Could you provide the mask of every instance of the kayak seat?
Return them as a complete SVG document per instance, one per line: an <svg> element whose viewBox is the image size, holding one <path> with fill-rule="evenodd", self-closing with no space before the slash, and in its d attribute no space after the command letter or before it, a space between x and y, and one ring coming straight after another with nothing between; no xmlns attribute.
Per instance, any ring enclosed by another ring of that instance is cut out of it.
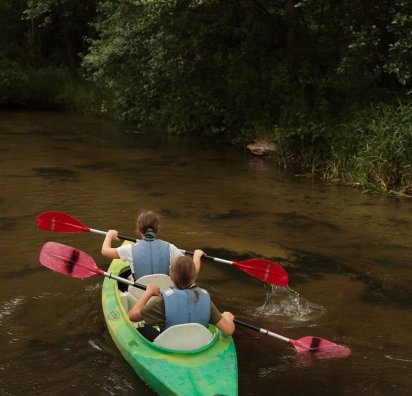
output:
<svg viewBox="0 0 412 396"><path fill-rule="evenodd" d="M123 292L119 291L120 299L123 306L126 312L128 312L130 308L129 309L128 296L129 292Z"/></svg>
<svg viewBox="0 0 412 396"><path fill-rule="evenodd" d="M136 303L137 299L131 294L128 291L124 292L119 291L121 302L126 312L128 312L133 306Z"/></svg>
<svg viewBox="0 0 412 396"><path fill-rule="evenodd" d="M171 278L167 275L163 274L153 274L151 275L147 275L142 277L137 280L137 282L146 286L150 284L156 284L160 289L161 292L169 288L172 284ZM144 290L131 286L129 286L128 289L129 294L137 301L143 294Z"/></svg>
<svg viewBox="0 0 412 396"><path fill-rule="evenodd" d="M200 324L196 323L188 323L184 324L180 324L172 326L167 329L154 339L154 343L161 347L169 349L185 351L199 349L209 344L213 340L214 336L207 328Z"/></svg>

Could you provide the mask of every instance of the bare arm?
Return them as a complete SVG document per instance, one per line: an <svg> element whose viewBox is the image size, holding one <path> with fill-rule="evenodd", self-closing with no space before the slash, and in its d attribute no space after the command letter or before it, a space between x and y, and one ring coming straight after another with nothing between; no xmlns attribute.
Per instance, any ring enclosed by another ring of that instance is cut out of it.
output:
<svg viewBox="0 0 412 396"><path fill-rule="evenodd" d="M196 270L196 274L198 274L200 270L201 264L201 257L205 254L202 250L198 249L196 249L193 254L193 260Z"/></svg>
<svg viewBox="0 0 412 396"><path fill-rule="evenodd" d="M113 248L111 245L113 240L118 240L117 235L118 235L118 231L114 230L109 230L103 242L101 251L102 255L108 258L113 259L118 259L119 257L117 250L117 248Z"/></svg>
<svg viewBox="0 0 412 396"><path fill-rule="evenodd" d="M233 333L235 329L234 321L233 323L234 316L232 313L228 312L223 312L221 320L216 324L216 326L225 336L229 336L233 334Z"/></svg>
<svg viewBox="0 0 412 396"><path fill-rule="evenodd" d="M152 296L160 296L160 293L158 285L154 285L150 284L152 285L148 285L146 290L142 296L139 299L128 313L130 321L137 322L141 320L142 320L141 312L141 308L143 308L147 303Z"/></svg>

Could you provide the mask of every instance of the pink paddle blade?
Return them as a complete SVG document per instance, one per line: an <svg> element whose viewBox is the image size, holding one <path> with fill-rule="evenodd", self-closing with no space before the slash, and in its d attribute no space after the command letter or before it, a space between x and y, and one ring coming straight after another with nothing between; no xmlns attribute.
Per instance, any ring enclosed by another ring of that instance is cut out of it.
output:
<svg viewBox="0 0 412 396"><path fill-rule="evenodd" d="M350 349L344 346L336 344L327 340L317 337L311 336L307 336L296 340L289 340L289 343L294 346L294 347L298 353L304 353L309 354L315 356L319 358L344 358L348 357L351 353Z"/></svg>
<svg viewBox="0 0 412 396"><path fill-rule="evenodd" d="M263 281L279 286L288 286L288 276L286 272L283 267L276 263L272 262L268 260L255 259L252 259L239 262L233 262L233 265L239 269Z"/></svg>
<svg viewBox="0 0 412 396"><path fill-rule="evenodd" d="M65 245L54 242L48 242L43 245L40 253L39 260L42 265L60 273L77 278L86 278L96 274L100 274L101 270L97 268L96 264L92 258L89 255L82 251Z"/></svg>
<svg viewBox="0 0 412 396"><path fill-rule="evenodd" d="M62 212L45 212L37 217L38 228L42 230L56 232L89 232L90 228L84 225L74 218Z"/></svg>

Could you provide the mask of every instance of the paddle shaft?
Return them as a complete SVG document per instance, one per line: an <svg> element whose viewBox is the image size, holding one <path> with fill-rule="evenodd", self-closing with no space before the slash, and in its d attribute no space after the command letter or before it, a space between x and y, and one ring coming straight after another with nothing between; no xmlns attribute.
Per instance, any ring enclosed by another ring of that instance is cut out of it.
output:
<svg viewBox="0 0 412 396"><path fill-rule="evenodd" d="M95 272L102 275L103 275L108 278L113 279L127 285L131 286L144 290L146 290L146 286L138 283L135 283L127 279L114 275L111 273L99 269Z"/></svg>
<svg viewBox="0 0 412 396"><path fill-rule="evenodd" d="M280 335L276 333L270 331L251 324L245 322L235 318L234 321L237 324L242 326L253 330L263 334L271 336L283 341L291 343L289 342L293 341L286 337ZM133 282L124 278L114 275L111 273L98 269L97 268L97 273L101 274L111 279L113 279L125 284L139 288L146 291L146 286L138 283Z"/></svg>
<svg viewBox="0 0 412 396"><path fill-rule="evenodd" d="M286 271L278 264L267 260L259 259L252 259L236 262L205 255L203 255L204 258L215 262L234 266L245 273L265 282L278 286L284 287L288 285L288 277ZM42 230L57 232L90 232L106 236L108 232L90 228L81 223L76 219L62 212L45 212L37 217L38 228ZM118 239L134 242L140 241L137 239L121 235L117 235ZM183 254L194 255L194 252L178 249Z"/></svg>
<svg viewBox="0 0 412 396"><path fill-rule="evenodd" d="M288 342L292 341L288 338L273 332L245 322L235 318L234 321L237 324L242 326L253 330L263 334L271 336L283 341ZM111 273L98 269L97 268L97 273L101 274L111 279L113 279L125 284L139 288L146 291L146 286L138 283L133 282L124 278L114 275Z"/></svg>
<svg viewBox="0 0 412 396"><path fill-rule="evenodd" d="M203 255L202 258L208 259L217 262L231 265L234 262L227 260L221 259L206 255ZM125 236L121 235L117 235L118 239L125 240L133 242L137 242L139 240L138 239ZM90 227L90 232L102 235L107 235L107 232L91 228ZM194 252L193 252L186 250L180 249L180 250L185 256L185 254L192 255L193 257Z"/></svg>
<svg viewBox="0 0 412 396"><path fill-rule="evenodd" d="M53 270L72 277L77 278L84 279L96 274L104 276L127 285L146 290L146 286L102 270L98 268L93 258L86 253L78 249L58 243L49 241L44 244L39 255L39 260L42 265ZM234 319L234 323L248 328L265 335L268 335L289 343L295 348L297 352L309 352L319 357L345 357L349 356L351 352L349 348L338 345L318 337L308 336L297 340L293 340L259 327L242 321L238 319Z"/></svg>
<svg viewBox="0 0 412 396"><path fill-rule="evenodd" d="M288 338L275 333L270 331L251 324L247 323L235 318L234 321L237 324L245 327L263 334L271 336L283 341L288 342L292 341Z"/></svg>
<svg viewBox="0 0 412 396"><path fill-rule="evenodd" d="M138 240L138 239L125 236L119 235L117 237L122 240L125 240L133 242L137 242ZM91 228L90 227L90 232L102 235L107 235L108 232L95 229Z"/></svg>
<svg viewBox="0 0 412 396"><path fill-rule="evenodd" d="M237 324L258 332L262 334L271 336L280 340L287 342L295 348L296 352L301 353L308 353L311 355L321 358L347 358L351 353L350 348L336 344L327 340L312 336L308 336L295 340L285 337L267 330L242 321L238 319L233 320Z"/></svg>

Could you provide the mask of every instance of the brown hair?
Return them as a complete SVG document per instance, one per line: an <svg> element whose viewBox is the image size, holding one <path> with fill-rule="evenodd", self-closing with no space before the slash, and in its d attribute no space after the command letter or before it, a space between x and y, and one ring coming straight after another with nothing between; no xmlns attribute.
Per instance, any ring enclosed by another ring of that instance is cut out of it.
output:
<svg viewBox="0 0 412 396"><path fill-rule="evenodd" d="M186 256L179 256L173 263L171 267L170 276L175 285L176 288L181 289L189 289L196 279L196 268L194 264L192 259ZM195 299L196 303L199 297L197 291L194 291L195 295L196 295Z"/></svg>
<svg viewBox="0 0 412 396"><path fill-rule="evenodd" d="M144 235L145 234L149 231L157 232L159 227L159 219L157 215L157 214L152 211L144 211L138 216L137 221L137 227L139 232Z"/></svg>

